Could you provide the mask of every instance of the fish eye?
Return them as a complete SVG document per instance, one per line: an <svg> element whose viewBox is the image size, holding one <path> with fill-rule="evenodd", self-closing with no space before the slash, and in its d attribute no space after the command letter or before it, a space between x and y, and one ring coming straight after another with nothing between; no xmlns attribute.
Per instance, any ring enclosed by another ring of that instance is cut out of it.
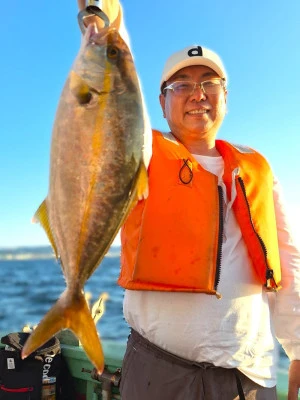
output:
<svg viewBox="0 0 300 400"><path fill-rule="evenodd" d="M107 57L112 60L116 60L118 58L119 54L119 49L115 46L109 46L107 49Z"/></svg>
<svg viewBox="0 0 300 400"><path fill-rule="evenodd" d="M92 93L90 92L82 94L78 96L77 97L78 101L80 105L86 105L90 103L93 97Z"/></svg>

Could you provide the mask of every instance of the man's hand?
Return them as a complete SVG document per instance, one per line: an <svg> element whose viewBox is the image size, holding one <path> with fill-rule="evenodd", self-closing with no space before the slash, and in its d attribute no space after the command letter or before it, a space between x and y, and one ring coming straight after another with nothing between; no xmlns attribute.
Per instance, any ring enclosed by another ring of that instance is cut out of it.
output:
<svg viewBox="0 0 300 400"><path fill-rule="evenodd" d="M103 0L102 3L102 10L108 17L112 26L119 30L121 18L121 9L120 5L119 0ZM92 16L90 17L85 18L85 22L87 25L91 23L96 23L97 27L100 29L104 27L104 23L101 19L97 17ZM86 6L86 0L77 0L79 11L83 10Z"/></svg>
<svg viewBox="0 0 300 400"><path fill-rule="evenodd" d="M291 362L289 369L289 374L288 393L288 400L298 400L298 393L300 386L300 360L295 360Z"/></svg>

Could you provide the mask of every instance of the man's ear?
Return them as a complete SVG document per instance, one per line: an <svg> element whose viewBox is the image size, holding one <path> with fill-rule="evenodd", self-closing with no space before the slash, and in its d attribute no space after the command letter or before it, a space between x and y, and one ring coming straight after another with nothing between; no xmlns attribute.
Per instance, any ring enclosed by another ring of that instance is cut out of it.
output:
<svg viewBox="0 0 300 400"><path fill-rule="evenodd" d="M165 96L162 94L160 94L159 97L160 104L163 112L163 116L165 119Z"/></svg>

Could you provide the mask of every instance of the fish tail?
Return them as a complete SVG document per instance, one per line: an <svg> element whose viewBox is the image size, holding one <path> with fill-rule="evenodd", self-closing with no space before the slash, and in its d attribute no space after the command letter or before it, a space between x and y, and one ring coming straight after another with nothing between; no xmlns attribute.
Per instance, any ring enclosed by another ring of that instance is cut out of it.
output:
<svg viewBox="0 0 300 400"><path fill-rule="evenodd" d="M27 340L22 350L22 359L27 357L50 339L62 329L71 329L81 343L88 357L99 373L102 373L104 368L104 355L98 334L87 303L83 293L80 293L72 296L67 289L61 296L56 303L45 316L36 328L31 334Z"/></svg>

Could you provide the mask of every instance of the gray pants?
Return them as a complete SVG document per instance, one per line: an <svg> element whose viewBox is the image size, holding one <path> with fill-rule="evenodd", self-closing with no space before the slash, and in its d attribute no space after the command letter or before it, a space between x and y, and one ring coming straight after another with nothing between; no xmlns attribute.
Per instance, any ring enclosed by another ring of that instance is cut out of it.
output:
<svg viewBox="0 0 300 400"><path fill-rule="evenodd" d="M136 332L132 331L129 338L122 368L122 376L120 388L122 400L236 400L240 399L253 400L277 400L276 387L270 388L263 387L255 383L236 369L230 369L215 367L211 364L205 363L193 363L180 358L169 353L159 348L148 341Z"/></svg>

